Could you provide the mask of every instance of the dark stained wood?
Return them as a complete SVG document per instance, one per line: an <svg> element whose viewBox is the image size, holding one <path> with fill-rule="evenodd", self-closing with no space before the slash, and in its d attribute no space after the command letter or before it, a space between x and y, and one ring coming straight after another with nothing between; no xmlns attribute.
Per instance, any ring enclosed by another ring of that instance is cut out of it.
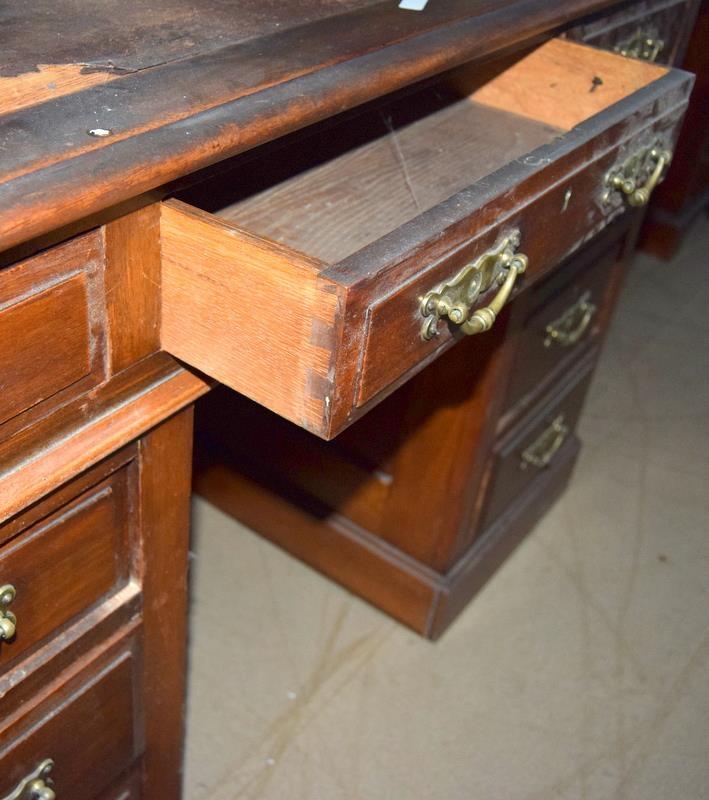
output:
<svg viewBox="0 0 709 800"><path fill-rule="evenodd" d="M25 708L20 716L0 723L0 791L4 797L45 758L52 758L55 762L52 776L56 793L78 800L93 800L127 769L139 752L141 738L136 721L138 709L137 660L134 637L127 640L110 641L98 654L93 653L59 676L48 694L44 692ZM8 724L11 720L12 725L10 738Z"/></svg>
<svg viewBox="0 0 709 800"><path fill-rule="evenodd" d="M272 33L205 52L127 74L108 82L0 117L0 139L3 154L13 154L0 171L0 251L121 202L209 164L456 65L540 37L578 17L613 5L613 0L573 0L560 6L541 0L486 0L472 5L465 0L451 0L444 4L430 4L425 13L402 12L392 3L378 3ZM22 51L34 50L28 68L43 62L41 42L30 41ZM187 42L193 31L188 21L167 37ZM114 136L97 140L85 132L98 126L114 130ZM81 45L79 63L88 63L97 52ZM127 35L139 40L140 34L127 28ZM66 6L53 4L61 16ZM34 20L30 11L20 19Z"/></svg>
<svg viewBox="0 0 709 800"><path fill-rule="evenodd" d="M347 588L363 596L399 620L421 633L426 629L430 608L435 599L435 574L411 560L407 561L394 551L390 552L377 541L343 519L335 519L325 511L289 502L288 498L234 469L232 464L217 461L212 464L203 464L196 473L195 490L219 508L243 521L249 528L267 533L269 538L292 554L306 561Z"/></svg>
<svg viewBox="0 0 709 800"><path fill-rule="evenodd" d="M142 797L141 790L141 776L140 767L138 766L125 779L120 781L108 791L96 800L138 800Z"/></svg>
<svg viewBox="0 0 709 800"><path fill-rule="evenodd" d="M438 639L445 630L526 536L532 532L536 524L564 491L571 477L579 450L579 441L572 436L559 452L550 467L536 475L524 493L516 497L504 514L488 529L482 533L473 547L469 549L452 570L445 576L437 604L432 615L425 635L432 639Z"/></svg>
<svg viewBox="0 0 709 800"><path fill-rule="evenodd" d="M266 533L270 539L293 555L300 558L423 636L436 640L548 509L566 487L578 453L578 441L572 438L567 442L550 468L536 476L524 494L520 495L502 518L480 537L478 545L467 551L447 575L426 568L347 520L246 476L226 457L203 453L195 475L195 490L223 511L239 519L254 530Z"/></svg>
<svg viewBox="0 0 709 800"><path fill-rule="evenodd" d="M518 310L517 318L521 317L516 352L505 394L503 412L498 423L500 430L532 404L578 360L591 341L595 341L606 326L606 305L613 305L615 298L610 286L611 273L621 256L622 239L603 237L592 245L572 256L544 281L533 288L519 300L525 307ZM566 312L577 304L583 297L588 297L595 309L590 322L577 342L570 345L563 345L549 339L546 326L554 323Z"/></svg>
<svg viewBox="0 0 709 800"><path fill-rule="evenodd" d="M582 372L585 380L573 399L577 402L585 392L590 358L592 364L599 349L577 348L548 381L548 362L539 358L524 366L536 380L531 402L511 404L506 397L527 341L529 318L564 299L581 275L599 288L602 300L593 341L599 345L606 330L636 232L638 215L623 216L537 287L526 288L487 335L465 339L329 443L324 442L222 388L198 403L195 489L224 510L425 635L437 637L565 485L579 446L572 433L548 470L522 472L523 486L515 493L519 500L499 504L501 522L485 510L492 474L491 457L504 413L509 437L540 423ZM613 253L612 269L603 258ZM410 582L419 583L419 595Z"/></svg>
<svg viewBox="0 0 709 800"><path fill-rule="evenodd" d="M573 110L563 109L565 124L577 116L593 115L570 132L500 166L500 161L510 157L509 142L498 136L488 141L480 164L454 170L443 154L439 160L448 165L444 171L427 169L436 123L427 115L373 147L355 148L354 165L328 148L327 164L301 173L303 147L318 155L318 140L296 140L295 175L259 193L246 211L247 230L174 200L163 204L161 233L163 258L163 347L172 354L328 440L439 355L460 337L444 323L437 338L421 340L420 298L500 240L513 226L521 231L521 249L529 258L529 267L519 285L530 285L624 210L622 202L605 207L597 201L605 176L624 151L655 131L669 142L674 140L690 86L686 75L555 39L494 74L470 96L488 106L494 120L500 121L497 106L516 105L520 84L525 88L523 114L538 113L547 125L558 111L555 98L569 98L565 82L582 98ZM402 225L335 264L325 267L306 248L313 243L318 253L335 254L339 231L345 251L383 232L366 217L369 197L373 217L382 219L384 228L407 219ZM415 153L400 192L382 196L379 174L384 170L380 155L391 152L397 175L403 174L401 141ZM241 191L232 174L220 175L188 195L191 200L205 198L210 209L224 200L225 186ZM452 192L452 196L417 215L410 187L421 185L421 209ZM579 85L589 87L597 71L607 77L606 89L579 95ZM336 196L355 184L357 201L327 201L331 189ZM455 193L467 176L498 166L495 172ZM363 125L378 139L384 109ZM239 208L251 202L243 198L226 213L241 224ZM327 189L322 200L309 201L323 177ZM382 213L382 200L393 201L400 207ZM541 222L559 216L563 222L552 229ZM288 241L279 245L262 234L264 230ZM331 165L344 182L333 188ZM333 202L333 215L319 213L328 202ZM440 113L427 99L423 108ZM477 302L488 303L496 288ZM466 116L466 101L455 114ZM290 150L277 156L287 164ZM455 163L460 155L454 149L449 158ZM268 169L266 181L280 175ZM502 152L493 150L499 138Z"/></svg>
<svg viewBox="0 0 709 800"><path fill-rule="evenodd" d="M0 580L13 581L19 593L13 606L18 618L18 637L0 647L0 660L4 667L0 682L4 718L0 723L0 741L10 740L2 728L19 737L26 726L41 726L49 713L43 699L62 702L58 675L78 670L99 651L131 629L136 644L130 687L121 688L122 717L101 724L116 727L116 735L129 724L133 737L129 759L114 751L105 753L107 761L96 769L98 782L109 770L115 779L128 769L137 754L147 750L139 766L141 795L131 795L177 800L180 795L186 628L187 559L192 431L192 409L176 414L139 440L9 520L0 530ZM92 800L108 783L96 784L92 776L83 794L67 781L67 794ZM91 702L102 703L100 714L115 715L115 708L102 695ZM53 746L57 730L50 725L44 741ZM66 760L72 781L80 779L74 762ZM72 725L82 725L93 734L90 724L72 719ZM65 758L64 743L55 756ZM87 748L87 758L100 755ZM87 759L85 770L94 768Z"/></svg>
<svg viewBox="0 0 709 800"><path fill-rule="evenodd" d="M106 258L105 280L110 344L111 371L116 373L160 349L160 250L159 209L156 205L148 207L122 217L104 227Z"/></svg>
<svg viewBox="0 0 709 800"><path fill-rule="evenodd" d="M7 0L0 11L4 47L0 59L0 75L11 76L36 71L38 64L72 64L85 67L84 72L90 75L102 71L119 74L136 72L255 38L266 36L297 25L306 25L319 19L375 5L378 0L290 0L287 4L279 0L241 1L237 6L230 0L204 0L198 5L182 0L137 0L126 5L113 0L63 0L59 2L36 1L31 15L23 13L24 7L20 0Z"/></svg>
<svg viewBox="0 0 709 800"><path fill-rule="evenodd" d="M49 638L58 636L66 627L97 604L126 585L131 573L130 530L132 521L129 474L125 467L77 497L71 502L6 543L0 550L0 584L12 584L18 593L11 609L18 619L16 635L11 641L0 643L0 669L4 670ZM6 533L0 527L0 542Z"/></svg>
<svg viewBox="0 0 709 800"><path fill-rule="evenodd" d="M0 431L17 430L85 392L104 378L105 341L105 322L102 272L103 250L99 234L87 234L18 264L0 273Z"/></svg>
<svg viewBox="0 0 709 800"><path fill-rule="evenodd" d="M592 353L554 388L553 394L541 404L541 408L533 409L527 417L501 440L497 442L491 454L490 473L486 479L487 497L479 525L482 531L492 524L533 481L540 468L523 462L522 455L549 427L558 417L562 417L570 437L574 433L589 386L596 355Z"/></svg>
<svg viewBox="0 0 709 800"><path fill-rule="evenodd" d="M70 665L81 660L87 652L107 640L136 617L140 606L140 588L136 581L127 580L127 571L135 572L133 555L138 541L139 511L136 494L137 484L137 446L130 445L7 521L0 527L0 542L4 544L1 553L16 546L32 548L33 541L27 542L28 532L41 533L42 539L50 537L50 548L54 546L51 538L55 529L50 522L60 520L66 510L69 517L77 514L77 499L95 496L96 487L117 485L120 489L120 500L123 504L120 528L131 540L118 539L116 552L110 554L109 563L97 565L98 572L105 574L107 570L120 575L122 584L82 611L67 625L60 626L61 618L66 619L59 592L48 604L55 610L57 629L53 634L20 661L13 655L15 646L25 641L28 630L37 627L37 617L49 621L43 608L30 609L23 601L26 592L23 588L15 605L21 623L20 638L3 646L2 660L13 659L0 678L0 695L4 714L12 715L25 704L32 701L60 673ZM52 567L40 578L35 575L28 589L30 594L52 592ZM94 583L93 577L80 574L73 576L75 585L69 588L69 597L75 597L77 589ZM79 561L85 558L81 552L72 552L56 567L61 570L65 561ZM107 538L102 531L93 529L90 534L102 541ZM4 574L4 579L13 580L11 576ZM44 586L34 587L35 581Z"/></svg>
<svg viewBox="0 0 709 800"><path fill-rule="evenodd" d="M665 180L655 191L640 240L640 248L668 260L678 249L685 233L693 221L709 204L709 49L706 44L709 39L709 3L704 0L683 63L684 68L696 74L696 82L673 160Z"/></svg>
<svg viewBox="0 0 709 800"><path fill-rule="evenodd" d="M567 34L570 38L610 50L626 45L641 34L646 38L661 39L662 46L656 58L656 63L665 64L677 64L681 63L696 13L699 0L639 0L611 13L598 14L595 19L573 27Z"/></svg>
<svg viewBox="0 0 709 800"><path fill-rule="evenodd" d="M98 389L88 398L82 398L65 406L32 426L0 442L0 521L4 521L76 475L95 464L208 391L211 385L209 381L182 368L169 356L159 354L138 363Z"/></svg>
<svg viewBox="0 0 709 800"><path fill-rule="evenodd" d="M145 734L147 746L143 762L143 797L176 800L181 796L182 758L184 719L187 624L187 582L193 413L191 406L168 420L140 441L140 491L142 500L141 523L140 579L143 593L143 656L142 687L145 704Z"/></svg>

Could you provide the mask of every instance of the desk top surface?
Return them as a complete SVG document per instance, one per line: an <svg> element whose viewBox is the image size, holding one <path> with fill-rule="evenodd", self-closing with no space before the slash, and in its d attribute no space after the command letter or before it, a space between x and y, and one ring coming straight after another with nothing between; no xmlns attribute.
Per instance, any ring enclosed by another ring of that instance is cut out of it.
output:
<svg viewBox="0 0 709 800"><path fill-rule="evenodd" d="M430 0L422 12L401 10L395 0L124 0L9 0L0 6L0 251L130 200L217 161L466 61L548 35L574 20L618 3L606 0Z"/></svg>

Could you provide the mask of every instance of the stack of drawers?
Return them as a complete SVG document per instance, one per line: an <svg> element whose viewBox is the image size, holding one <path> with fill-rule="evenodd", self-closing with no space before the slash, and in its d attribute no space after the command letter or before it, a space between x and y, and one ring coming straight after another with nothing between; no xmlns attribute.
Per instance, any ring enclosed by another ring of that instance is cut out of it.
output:
<svg viewBox="0 0 709 800"><path fill-rule="evenodd" d="M221 390L205 401L199 413L198 491L236 517L428 637L438 635L565 487L579 449L576 427L640 219L632 210L644 204L668 166L684 103L665 80L679 74L639 59L555 39L524 56L453 70L434 83L343 119L337 129L314 130L235 164L239 182L223 173L164 205L162 213L164 344L174 354L257 402ZM247 297L259 323L259 341L251 341L248 325L236 325ZM631 23L624 13L604 24L622 38ZM599 30L591 22L568 36L593 40ZM291 422L267 414L264 405Z"/></svg>
<svg viewBox="0 0 709 800"><path fill-rule="evenodd" d="M135 800L140 797L178 797L180 788L186 597L186 560L190 489L191 411L180 411L208 387L157 351L156 322L143 316L143 333L113 327L131 315L121 283L132 283L131 305L139 301L137 275L145 266L145 258L124 269L132 245L113 246L119 232L146 221L141 213L69 240L2 270L0 294L0 522L0 797L15 800Z"/></svg>

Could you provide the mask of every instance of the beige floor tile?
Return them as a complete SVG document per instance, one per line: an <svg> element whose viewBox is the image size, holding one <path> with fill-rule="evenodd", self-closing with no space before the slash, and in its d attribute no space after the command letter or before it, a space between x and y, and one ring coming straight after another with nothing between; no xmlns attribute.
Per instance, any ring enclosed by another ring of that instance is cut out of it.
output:
<svg viewBox="0 0 709 800"><path fill-rule="evenodd" d="M185 800L499 800L697 800L709 798L709 315L709 283L706 279L709 225L703 220L672 265L639 256L627 284L580 427L585 446L569 490L436 645L425 642L259 538L199 499L195 500L191 658Z"/></svg>

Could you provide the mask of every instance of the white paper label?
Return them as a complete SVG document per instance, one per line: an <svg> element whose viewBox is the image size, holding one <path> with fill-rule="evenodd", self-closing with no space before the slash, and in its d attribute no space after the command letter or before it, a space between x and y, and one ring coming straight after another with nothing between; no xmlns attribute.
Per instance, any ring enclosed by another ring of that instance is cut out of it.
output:
<svg viewBox="0 0 709 800"><path fill-rule="evenodd" d="M401 0L399 4L399 8L407 10L420 11L424 10L427 4L428 0Z"/></svg>

